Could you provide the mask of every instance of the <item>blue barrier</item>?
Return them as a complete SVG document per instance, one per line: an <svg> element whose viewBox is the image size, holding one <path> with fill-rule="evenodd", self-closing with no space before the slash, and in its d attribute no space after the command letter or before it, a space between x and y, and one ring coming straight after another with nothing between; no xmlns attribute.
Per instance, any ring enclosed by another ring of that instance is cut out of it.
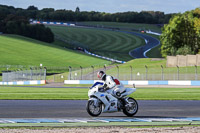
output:
<svg viewBox="0 0 200 133"><path fill-rule="evenodd" d="M200 81L191 81L191 85L194 86L200 86Z"/></svg>
<svg viewBox="0 0 200 133"><path fill-rule="evenodd" d="M21 81L7 82L0 82L0 85L35 85L46 84L46 80L33 80L29 81Z"/></svg>
<svg viewBox="0 0 200 133"><path fill-rule="evenodd" d="M148 81L148 85L168 85L168 81Z"/></svg>
<svg viewBox="0 0 200 133"><path fill-rule="evenodd" d="M80 80L80 84L94 84L94 80Z"/></svg>
<svg viewBox="0 0 200 133"><path fill-rule="evenodd" d="M194 86L200 86L200 81L189 81L191 80L179 81L178 80L176 81L151 81L146 80L140 81L137 80L133 81L120 81L125 85L134 85L132 84L139 85L179 85ZM64 84L93 84L97 81L95 80L66 80L65 79Z"/></svg>

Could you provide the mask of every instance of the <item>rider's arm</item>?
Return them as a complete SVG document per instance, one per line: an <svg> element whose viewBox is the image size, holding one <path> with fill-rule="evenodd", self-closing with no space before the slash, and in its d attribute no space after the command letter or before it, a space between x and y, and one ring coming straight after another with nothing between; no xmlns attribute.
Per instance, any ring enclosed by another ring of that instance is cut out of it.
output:
<svg viewBox="0 0 200 133"><path fill-rule="evenodd" d="M104 90L108 90L109 88L107 84L105 83L103 86Z"/></svg>
<svg viewBox="0 0 200 133"><path fill-rule="evenodd" d="M112 88L116 86L116 84L111 76L107 76L106 79L106 83L109 88Z"/></svg>

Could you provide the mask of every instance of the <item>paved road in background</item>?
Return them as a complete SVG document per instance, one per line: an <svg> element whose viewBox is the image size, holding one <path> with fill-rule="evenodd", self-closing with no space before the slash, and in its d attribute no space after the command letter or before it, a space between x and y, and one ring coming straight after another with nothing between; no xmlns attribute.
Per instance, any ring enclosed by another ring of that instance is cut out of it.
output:
<svg viewBox="0 0 200 133"><path fill-rule="evenodd" d="M130 51L129 50L129 55L134 58L149 58L146 55L146 53L152 49L153 48L159 45L160 45L160 41L158 39L151 36L143 33L133 32L126 31L120 30L114 30L103 28L99 28L84 26L77 26L75 27L84 28L93 28L101 30L107 30L116 32L120 32L133 35L141 38L145 40L146 44L143 46L137 48Z"/></svg>
<svg viewBox="0 0 200 133"><path fill-rule="evenodd" d="M131 56L134 58L147 58L146 53L153 48L159 45L160 45L160 41L157 39L148 35L134 32L124 32L126 33L134 35L142 38L146 40L146 42L147 40L146 45L142 46L130 51L129 54Z"/></svg>
<svg viewBox="0 0 200 133"><path fill-rule="evenodd" d="M74 117L85 118L90 118L90 117L86 111L85 106L87 101L85 100L0 100L0 118L69 118ZM136 117L199 117L200 115L200 101L166 101L144 100L140 100L138 101L139 105L139 110L137 114L136 113ZM119 112L115 113L104 113L99 116L101 117L108 117L117 118L126 117L122 112Z"/></svg>
<svg viewBox="0 0 200 133"><path fill-rule="evenodd" d="M106 28L93 27L84 25L85 26L80 25L76 25L75 27L80 28L87 28L91 29L92 28L102 30L112 31L116 32L120 32L129 34L140 37L141 38L145 40L146 42L147 43L143 46L137 48L130 51L129 50L129 55L134 58L149 58L146 56L147 55L145 54L153 48L159 45L160 45L160 41L156 38L153 37L146 34L135 32L131 32L120 30L115 30L108 28L104 27ZM50 24L46 24L44 25L48 25ZM65 25L61 25L59 26L63 26Z"/></svg>

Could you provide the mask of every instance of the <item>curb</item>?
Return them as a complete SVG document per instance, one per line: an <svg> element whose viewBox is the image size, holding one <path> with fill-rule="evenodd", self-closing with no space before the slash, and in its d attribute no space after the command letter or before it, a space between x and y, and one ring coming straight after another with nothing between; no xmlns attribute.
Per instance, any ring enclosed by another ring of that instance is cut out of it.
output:
<svg viewBox="0 0 200 133"><path fill-rule="evenodd" d="M103 125L101 126L110 125L166 125L189 124L199 124L200 126L200 117L191 117L187 118L71 118L63 119L51 118L53 119L47 118L49 119L41 118L35 118L17 119L11 119L13 118L5 119L0 119L0 127L8 125L11 126L20 125L28 125L26 124L32 125L36 125L47 124L53 126L58 125L62 125L64 124L65 126L82 125L88 126L92 124L94 126Z"/></svg>

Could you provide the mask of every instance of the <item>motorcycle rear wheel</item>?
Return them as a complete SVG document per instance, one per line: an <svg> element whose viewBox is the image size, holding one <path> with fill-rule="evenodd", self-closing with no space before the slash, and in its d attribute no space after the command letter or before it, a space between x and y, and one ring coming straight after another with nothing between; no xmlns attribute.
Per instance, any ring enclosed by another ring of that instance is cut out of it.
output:
<svg viewBox="0 0 200 133"><path fill-rule="evenodd" d="M97 107L96 105L95 107L94 102L93 100L92 100L90 100L87 102L86 109L89 115L96 117L100 115L102 111L102 105L100 102Z"/></svg>
<svg viewBox="0 0 200 133"><path fill-rule="evenodd" d="M128 116L130 117L135 115L137 113L138 109L138 105L137 101L133 98L129 97L128 100L128 102L131 102L131 104L127 103L124 99L124 106L123 113ZM129 106L130 105L132 106Z"/></svg>

